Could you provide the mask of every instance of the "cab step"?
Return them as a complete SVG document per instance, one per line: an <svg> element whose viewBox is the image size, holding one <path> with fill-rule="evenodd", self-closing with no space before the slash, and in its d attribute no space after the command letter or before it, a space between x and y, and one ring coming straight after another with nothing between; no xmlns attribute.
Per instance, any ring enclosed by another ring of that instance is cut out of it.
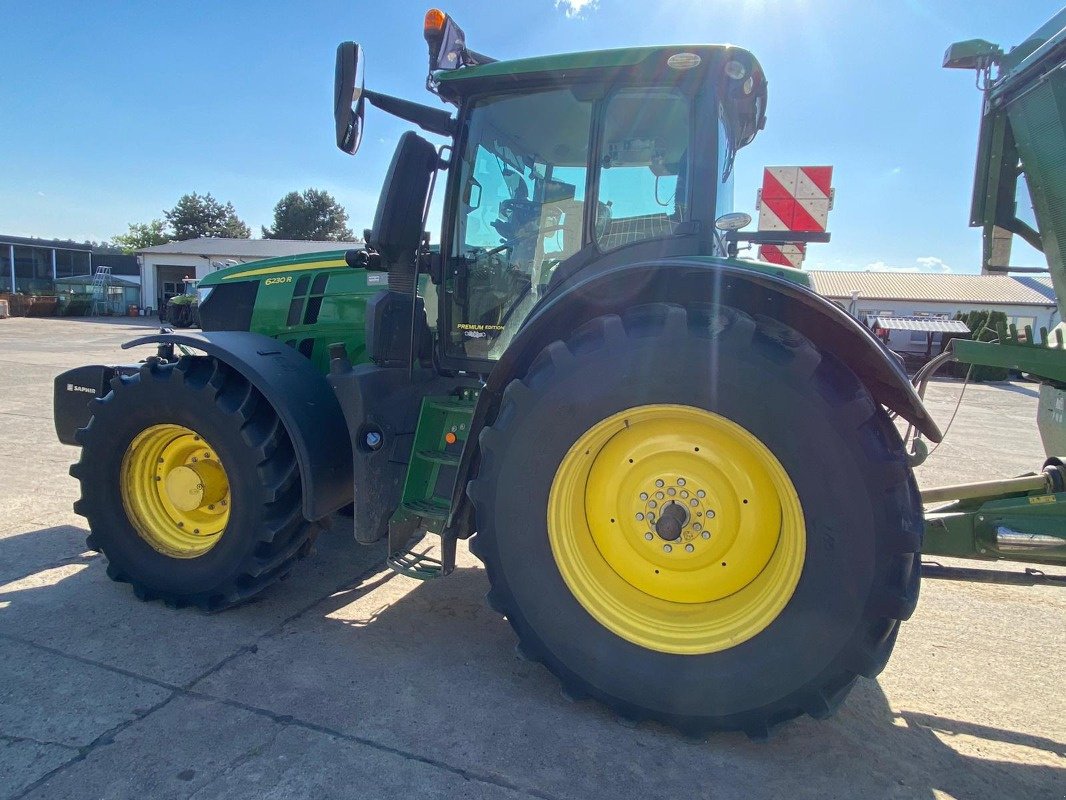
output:
<svg viewBox="0 0 1066 800"><path fill-rule="evenodd" d="M449 574L454 568L456 541L452 536L441 536L441 558L433 558L415 549L427 533L442 534L450 514L457 473L479 391L472 388L461 388L451 395L427 397L423 399L404 486L401 502L389 521L387 565L396 572L418 580L428 580Z"/></svg>

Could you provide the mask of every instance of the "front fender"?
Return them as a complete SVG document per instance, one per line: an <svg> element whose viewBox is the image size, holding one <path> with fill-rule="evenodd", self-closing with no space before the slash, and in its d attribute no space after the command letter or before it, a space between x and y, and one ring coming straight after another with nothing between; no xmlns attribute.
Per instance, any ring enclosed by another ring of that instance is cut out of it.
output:
<svg viewBox="0 0 1066 800"><path fill-rule="evenodd" d="M353 495L352 460L350 436L339 402L325 377L314 368L309 360L290 347L262 334L240 331L212 331L208 332L163 333L148 335L123 344L123 349L154 343L169 343L197 349L221 361L241 374L270 402L281 420L292 442L299 467L303 490L303 514L310 521L321 519L351 502Z"/></svg>

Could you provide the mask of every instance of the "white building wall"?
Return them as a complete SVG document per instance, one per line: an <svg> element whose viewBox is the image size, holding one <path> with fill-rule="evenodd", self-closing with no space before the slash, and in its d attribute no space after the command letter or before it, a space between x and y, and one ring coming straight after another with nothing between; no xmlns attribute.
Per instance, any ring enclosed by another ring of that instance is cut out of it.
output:
<svg viewBox="0 0 1066 800"><path fill-rule="evenodd" d="M192 273L191 277L201 278L213 270L210 264L210 259L206 259L199 256L175 254L167 254L153 255L149 254L141 257L141 307L151 307L156 312L161 288L157 285L158 266L178 266L188 268Z"/></svg>
<svg viewBox="0 0 1066 800"><path fill-rule="evenodd" d="M944 315L953 319L957 313L968 313L972 311L1001 311L1008 317L1008 321L1021 326L1032 323L1035 334L1041 326L1051 329L1060 319L1055 306L947 303L928 301L900 301L859 298L857 306L860 318L881 314L901 317L931 315ZM926 348L926 334L917 335L907 331L892 331L887 343L895 350L925 353ZM933 344L934 352L938 352L939 335L934 335ZM851 298L830 298L846 306Z"/></svg>

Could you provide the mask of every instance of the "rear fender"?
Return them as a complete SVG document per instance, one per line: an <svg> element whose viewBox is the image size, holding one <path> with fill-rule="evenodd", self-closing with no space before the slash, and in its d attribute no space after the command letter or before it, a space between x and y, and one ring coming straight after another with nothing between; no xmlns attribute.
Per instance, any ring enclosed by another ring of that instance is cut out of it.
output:
<svg viewBox="0 0 1066 800"><path fill-rule="evenodd" d="M589 319L648 303L663 302L683 305L716 303L734 307L749 314L769 316L797 330L822 350L840 359L857 375L876 401L909 422L934 443L942 440L942 433L922 403L898 359L868 329L837 306L811 290L793 282L716 259L680 258L623 265L595 272L551 293L523 326L488 377L472 420L470 436L460 465L448 528L466 536L472 521L464 491L466 482L476 474L478 432L493 421L504 389L514 377L523 375L544 346L563 338Z"/></svg>
<svg viewBox="0 0 1066 800"><path fill-rule="evenodd" d="M303 514L309 521L319 520L353 501L351 439L339 402L325 377L314 368L309 360L290 347L262 334L240 331L214 331L210 332L161 333L142 337L121 346L126 349L147 344L168 343L197 349L224 363L244 376L273 405L292 442L299 466L303 490Z"/></svg>

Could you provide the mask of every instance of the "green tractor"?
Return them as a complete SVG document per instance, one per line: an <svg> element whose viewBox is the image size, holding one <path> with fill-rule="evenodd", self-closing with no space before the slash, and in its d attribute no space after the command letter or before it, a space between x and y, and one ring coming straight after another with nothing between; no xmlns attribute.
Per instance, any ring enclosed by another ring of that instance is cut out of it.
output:
<svg viewBox="0 0 1066 800"><path fill-rule="evenodd" d="M412 578L440 578L453 571L459 538L486 564L490 604L514 626L521 653L555 672L569 696L593 696L627 718L658 720L695 735L722 728L763 736L771 726L805 713L822 718L836 709L859 677L879 674L918 598L924 514L910 464L890 413L908 421L933 442L942 438L899 363L868 329L811 290L804 273L736 258L739 243L774 236L741 232L747 216L733 212L733 159L765 124L765 73L751 52L727 45L647 47L499 61L470 50L456 22L435 9L425 19L431 66L426 87L447 106L430 107L363 88L361 48L348 42L338 48L335 103L337 145L348 154L358 149L367 103L413 124L438 141L410 131L399 140L363 250L233 266L199 283L201 333L161 332L126 345L156 344L158 354L133 367L85 366L56 378L56 427L63 442L80 445L78 513L88 518L89 545L106 554L110 578L131 583L138 597L214 609L244 601L286 574L334 512L345 511L359 543L388 542L388 566ZM434 185L443 189L442 241L431 248L425 222ZM422 539L440 537L435 558Z"/></svg>
<svg viewBox="0 0 1066 800"><path fill-rule="evenodd" d="M165 324L178 328L199 327L198 303L199 299L198 286L199 280L192 278L184 278L183 283L183 292L168 299L160 314L160 320Z"/></svg>

